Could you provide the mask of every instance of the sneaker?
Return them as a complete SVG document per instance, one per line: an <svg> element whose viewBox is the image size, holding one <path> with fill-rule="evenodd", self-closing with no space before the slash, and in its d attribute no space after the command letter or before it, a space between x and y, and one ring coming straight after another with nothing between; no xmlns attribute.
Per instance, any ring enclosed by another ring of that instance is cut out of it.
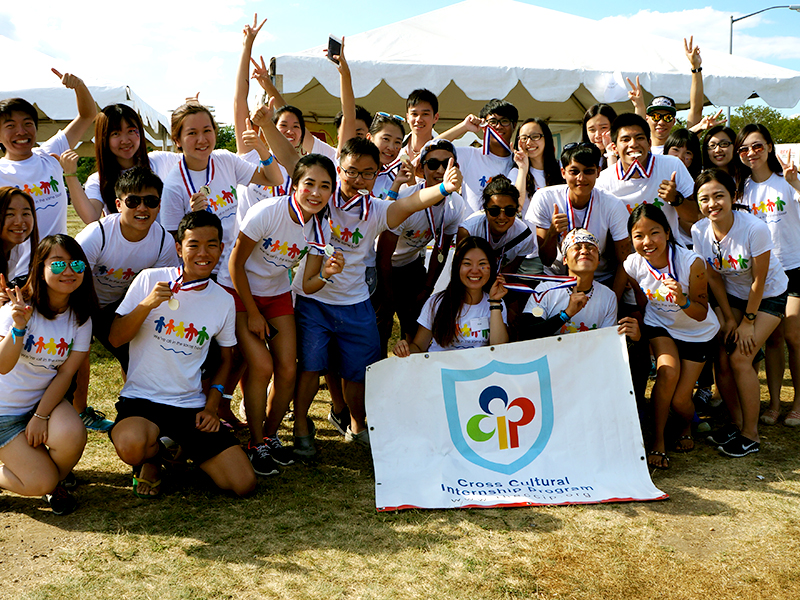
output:
<svg viewBox="0 0 800 600"><path fill-rule="evenodd" d="M285 466L294 464L293 452L284 446L277 436L271 437L265 437L263 442L267 445L271 457L278 465Z"/></svg>
<svg viewBox="0 0 800 600"><path fill-rule="evenodd" d="M54 514L59 516L66 515L74 511L77 505L77 502L72 494L60 483L51 493L45 495L44 499L50 506Z"/></svg>
<svg viewBox="0 0 800 600"><path fill-rule="evenodd" d="M711 408L710 403L713 397L713 393L710 387L697 388L697 389L693 397L693 402L698 414L705 415L709 413Z"/></svg>
<svg viewBox="0 0 800 600"><path fill-rule="evenodd" d="M732 424L728 424L717 430L708 436L706 440L714 446L721 446L726 444L737 437L740 433L737 427Z"/></svg>
<svg viewBox="0 0 800 600"><path fill-rule="evenodd" d="M350 423L350 414L349 410L346 406L340 413L335 413L332 407L328 416L328 420L341 435L346 435L346 433Z"/></svg>
<svg viewBox="0 0 800 600"><path fill-rule="evenodd" d="M370 447L369 430L365 429L358 433L353 433L349 425L345 434L345 442L350 443L355 443L368 448Z"/></svg>
<svg viewBox="0 0 800 600"><path fill-rule="evenodd" d="M277 464L270 454L269 449L266 444L260 444L254 447L249 444L246 449L246 453L251 463L256 474L263 476L273 475L279 473Z"/></svg>
<svg viewBox="0 0 800 600"><path fill-rule="evenodd" d="M87 406L85 410L80 415L80 417L87 429L95 431L104 432L108 431L114 424L114 422L107 419L105 413L95 410L92 406Z"/></svg>
<svg viewBox="0 0 800 600"><path fill-rule="evenodd" d="M304 436L294 436L294 442L293 453L301 457L306 458L315 456L317 452L314 441L316 430L315 425L311 417L307 417L307 423L309 434Z"/></svg>
<svg viewBox="0 0 800 600"><path fill-rule="evenodd" d="M749 439L740 434L738 435L725 444L718 447L718 450L723 454L730 457L742 457L752 453L758 452L760 448L760 443Z"/></svg>
<svg viewBox="0 0 800 600"><path fill-rule="evenodd" d="M76 477L72 471L60 482L63 487L68 490L72 490L76 488L78 484Z"/></svg>

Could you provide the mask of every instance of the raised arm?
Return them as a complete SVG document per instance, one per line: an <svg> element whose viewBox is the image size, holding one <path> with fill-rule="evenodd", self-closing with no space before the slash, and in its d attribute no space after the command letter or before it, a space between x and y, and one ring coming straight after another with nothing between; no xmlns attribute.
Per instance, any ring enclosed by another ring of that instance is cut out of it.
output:
<svg viewBox="0 0 800 600"><path fill-rule="evenodd" d="M454 141L460 138L468 132L472 132L482 136L483 132L483 120L474 115L470 114L459 124L437 136L438 139L445 139L450 141Z"/></svg>
<svg viewBox="0 0 800 600"><path fill-rule="evenodd" d="M434 205L444 197L461 188L462 174L451 157L442 183L438 186L422 189L409 196L394 201L388 208L386 217L389 229L394 229L413 213Z"/></svg>
<svg viewBox="0 0 800 600"><path fill-rule="evenodd" d="M267 104L260 106L253 114L251 118L252 123L260 127L272 152L280 164L291 174L299 158L296 150L277 128L272 120L273 111L276 101L274 97L270 97Z"/></svg>
<svg viewBox="0 0 800 600"><path fill-rule="evenodd" d="M341 55L333 56L339 61L337 65L340 76L340 91L342 115L343 115L342 122L337 143L337 156L346 141L356 136L356 128L355 123L356 113L355 100L350 69L344 55L344 35L342 38Z"/></svg>
<svg viewBox="0 0 800 600"><path fill-rule="evenodd" d="M102 215L104 205L100 202L88 198L83 187L80 182L77 175L77 170L79 155L73 150L66 150L59 158L64 174L64 178L68 189L71 202L81 220L87 225L99 219Z"/></svg>
<svg viewBox="0 0 800 600"><path fill-rule="evenodd" d="M693 36L691 36L688 43L684 37L685 52L691 66L692 79L690 97L690 108L687 117L687 128L691 128L701 121L704 102L704 93L702 71L702 61L699 46L693 46Z"/></svg>
<svg viewBox="0 0 800 600"><path fill-rule="evenodd" d="M234 98L234 127L237 151L238 154L246 154L249 150L242 142L242 134L246 129L246 121L249 117L248 97L249 91L249 68L253 43L259 31L266 21L265 18L259 26L257 19L257 14L254 14L253 25L245 25L243 29L243 46L237 71Z"/></svg>
<svg viewBox="0 0 800 600"><path fill-rule="evenodd" d="M644 118L646 117L646 108L644 100L643 89L640 83L639 76L637 76L635 85L630 78L626 78L631 88L628 92L629 99L633 106L635 114L636 114Z"/></svg>
<svg viewBox="0 0 800 600"><path fill-rule="evenodd" d="M63 85L69 89L73 89L75 92L78 110L78 116L65 128L64 133L73 149L88 129L92 124L97 113L97 108L92 96L84 82L78 77L69 73L62 74L53 67L52 72L61 79Z"/></svg>

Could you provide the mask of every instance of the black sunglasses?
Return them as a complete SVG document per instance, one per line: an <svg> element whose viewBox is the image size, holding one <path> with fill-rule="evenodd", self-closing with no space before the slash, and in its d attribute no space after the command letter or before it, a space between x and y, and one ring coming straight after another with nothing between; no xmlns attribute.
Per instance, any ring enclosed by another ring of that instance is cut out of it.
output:
<svg viewBox="0 0 800 600"><path fill-rule="evenodd" d="M431 158L424 161L423 165L428 167L431 171L435 171L441 168L447 168L450 159L445 160L441 160L433 158Z"/></svg>
<svg viewBox="0 0 800 600"><path fill-rule="evenodd" d="M143 201L147 208L151 209L156 208L160 205L160 197L156 195L148 195L142 196L131 194L129 194L123 201L129 209L136 209Z"/></svg>
<svg viewBox="0 0 800 600"><path fill-rule="evenodd" d="M494 206L485 208L486 213L493 217L496 217L500 216L501 212L504 212L507 217L511 217L517 215L517 207L511 206L500 207L498 206Z"/></svg>

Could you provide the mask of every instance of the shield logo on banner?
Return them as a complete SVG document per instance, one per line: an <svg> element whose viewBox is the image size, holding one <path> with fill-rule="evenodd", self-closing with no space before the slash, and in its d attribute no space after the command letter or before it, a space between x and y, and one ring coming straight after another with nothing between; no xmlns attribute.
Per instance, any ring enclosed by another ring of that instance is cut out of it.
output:
<svg viewBox="0 0 800 600"><path fill-rule="evenodd" d="M450 436L455 448L465 459L478 466L507 475L512 474L527 466L544 450L552 433L554 414L549 367L546 356L535 361L519 364L510 364L494 361L481 368L468 370L441 369L444 402Z"/></svg>

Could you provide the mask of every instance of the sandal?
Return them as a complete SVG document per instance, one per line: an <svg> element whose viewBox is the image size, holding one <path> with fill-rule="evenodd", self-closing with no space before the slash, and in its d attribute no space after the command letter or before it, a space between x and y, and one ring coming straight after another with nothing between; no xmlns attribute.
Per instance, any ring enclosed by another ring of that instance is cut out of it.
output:
<svg viewBox="0 0 800 600"><path fill-rule="evenodd" d="M656 464L648 460L648 466L650 466L657 469L666 470L670 468L670 460L665 452L660 452L652 450L648 453L648 457L653 456L660 457L660 463Z"/></svg>
<svg viewBox="0 0 800 600"><path fill-rule="evenodd" d="M792 427L796 427L800 426L800 411L793 410L787 414L783 422L787 426Z"/></svg>
<svg viewBox="0 0 800 600"><path fill-rule="evenodd" d="M159 497L161 493L160 487L162 482L161 479L155 481L151 481L140 476L142 467L144 465L140 465L133 468L133 493L137 498L150 500L151 499L155 499ZM139 484L144 484L149 486L149 493L140 493L138 490ZM154 489L156 493L151 493Z"/></svg>
<svg viewBox="0 0 800 600"><path fill-rule="evenodd" d="M768 409L760 416L760 422L766 425L775 425L779 418L780 414L778 410L772 409Z"/></svg>
<svg viewBox="0 0 800 600"><path fill-rule="evenodd" d="M694 441L692 435L681 435L676 441L674 449L675 452L684 453L694 450ZM690 441L692 446L688 447L680 443L684 441Z"/></svg>

